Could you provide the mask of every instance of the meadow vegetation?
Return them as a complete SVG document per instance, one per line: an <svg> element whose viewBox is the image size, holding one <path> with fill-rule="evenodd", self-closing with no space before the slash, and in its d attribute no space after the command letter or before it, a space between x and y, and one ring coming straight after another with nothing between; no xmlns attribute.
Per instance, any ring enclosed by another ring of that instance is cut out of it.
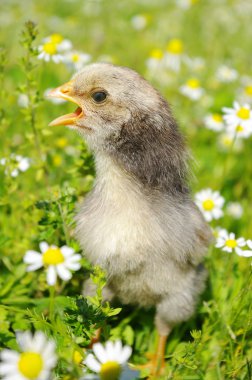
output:
<svg viewBox="0 0 252 380"><path fill-rule="evenodd" d="M102 342L119 339L134 349L129 363L145 363L145 353L155 350L157 334L153 327L154 310L144 311L132 306L102 304L101 292L107 278L100 268L93 268L84 257L75 256L75 265L69 266L72 276L59 271L57 280L47 275L50 264L44 260L40 267L27 271L27 251L40 252L40 243L45 242L60 248L64 246L72 248L72 256L81 253L74 231L75 208L91 188L95 177L93 158L82 138L65 127L48 127L49 122L61 114L73 111L73 105L67 103L56 105L45 99L45 91L68 81L75 70L88 63L106 61L133 68L149 80L167 99L184 134L193 157L190 164L192 168L191 187L198 204L213 229L217 242L212 244L205 262L209 275L206 288L194 317L188 322L174 328L167 345L167 367L163 379L203 380L252 379L251 314L252 187L251 141L252 137L252 77L251 52L252 30L251 26L252 4L245 0L138 0L132 1L92 0L31 1L1 0L0 98L1 130L0 155L0 347L19 351L16 335L17 331L42 331L48 338L55 341L56 359L51 379L85 379L86 366L82 363L87 353L87 348L96 329L102 327ZM83 280L90 276L98 288L96 297L86 299L82 295ZM146 378L147 372L142 371L137 378Z"/></svg>

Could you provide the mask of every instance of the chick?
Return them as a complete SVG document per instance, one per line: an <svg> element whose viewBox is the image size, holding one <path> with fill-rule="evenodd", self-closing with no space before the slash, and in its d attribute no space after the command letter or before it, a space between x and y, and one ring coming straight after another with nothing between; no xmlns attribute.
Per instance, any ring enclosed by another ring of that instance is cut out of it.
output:
<svg viewBox="0 0 252 380"><path fill-rule="evenodd" d="M166 340L173 326L190 318L194 311L198 298L204 287L206 275L202 262L211 238L211 233L200 212L191 199L187 183L187 167L188 153L181 134L165 99L149 83L133 70L105 63L98 63L87 66L79 72L67 83L50 92L50 96L62 98L76 103L78 107L74 113L62 116L54 120L50 125L67 125L79 132L95 155L96 179L93 188L87 196L77 215L77 235L86 256L93 264L101 266L107 273L106 299L116 297L124 304L134 304L144 307L156 306L155 324L159 334L159 341L155 357L152 361L152 374L157 373L164 361Z"/></svg>

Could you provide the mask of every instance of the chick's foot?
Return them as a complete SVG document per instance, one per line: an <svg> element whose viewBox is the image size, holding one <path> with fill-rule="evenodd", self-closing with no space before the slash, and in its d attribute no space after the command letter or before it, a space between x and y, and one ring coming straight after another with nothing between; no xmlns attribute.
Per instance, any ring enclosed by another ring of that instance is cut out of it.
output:
<svg viewBox="0 0 252 380"><path fill-rule="evenodd" d="M149 357L149 361L145 364L141 365L137 365L134 367L140 370L144 370L149 369L150 372L149 379L154 379L164 374L165 368L165 350L167 338L167 336L163 336L159 335L158 342L157 350L156 353L151 354L149 353L145 355Z"/></svg>

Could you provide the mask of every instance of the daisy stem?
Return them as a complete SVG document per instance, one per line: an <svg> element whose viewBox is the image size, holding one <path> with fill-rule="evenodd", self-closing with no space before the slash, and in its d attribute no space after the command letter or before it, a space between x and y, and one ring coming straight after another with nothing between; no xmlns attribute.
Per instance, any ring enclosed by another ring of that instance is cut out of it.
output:
<svg viewBox="0 0 252 380"><path fill-rule="evenodd" d="M235 134L232 141L229 151L228 151L226 159L223 166L222 177L222 181L226 181L226 177L228 173L230 159L232 156L233 150L235 143L237 135L237 133L235 133ZM223 188L224 186L224 182L223 182L221 187Z"/></svg>
<svg viewBox="0 0 252 380"><path fill-rule="evenodd" d="M52 322L54 318L54 313L55 297L55 286L50 286L49 289L50 300L49 301L49 317L51 321Z"/></svg>

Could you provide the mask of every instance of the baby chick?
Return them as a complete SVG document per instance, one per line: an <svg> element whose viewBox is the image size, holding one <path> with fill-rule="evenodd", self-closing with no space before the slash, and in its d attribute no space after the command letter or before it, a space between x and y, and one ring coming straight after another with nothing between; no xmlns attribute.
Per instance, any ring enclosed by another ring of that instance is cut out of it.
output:
<svg viewBox="0 0 252 380"><path fill-rule="evenodd" d="M156 355L152 362L152 373L158 373L158 368L163 362L167 337L174 325L190 318L194 311L198 298L204 287L206 273L201 263L211 239L211 233L200 212L192 201L187 184L187 163L188 155L183 139L166 101L149 83L133 70L105 63L98 63L87 66L79 72L67 83L51 91L50 96L63 98L79 105L75 112L55 119L50 125L67 125L79 132L87 142L95 157L96 179L93 188L85 199L77 216L77 234L86 256L93 264L101 266L107 272L107 290L104 297L111 300L115 296L124 304L134 304L144 307L156 306L155 322L159 335L159 341Z"/></svg>

